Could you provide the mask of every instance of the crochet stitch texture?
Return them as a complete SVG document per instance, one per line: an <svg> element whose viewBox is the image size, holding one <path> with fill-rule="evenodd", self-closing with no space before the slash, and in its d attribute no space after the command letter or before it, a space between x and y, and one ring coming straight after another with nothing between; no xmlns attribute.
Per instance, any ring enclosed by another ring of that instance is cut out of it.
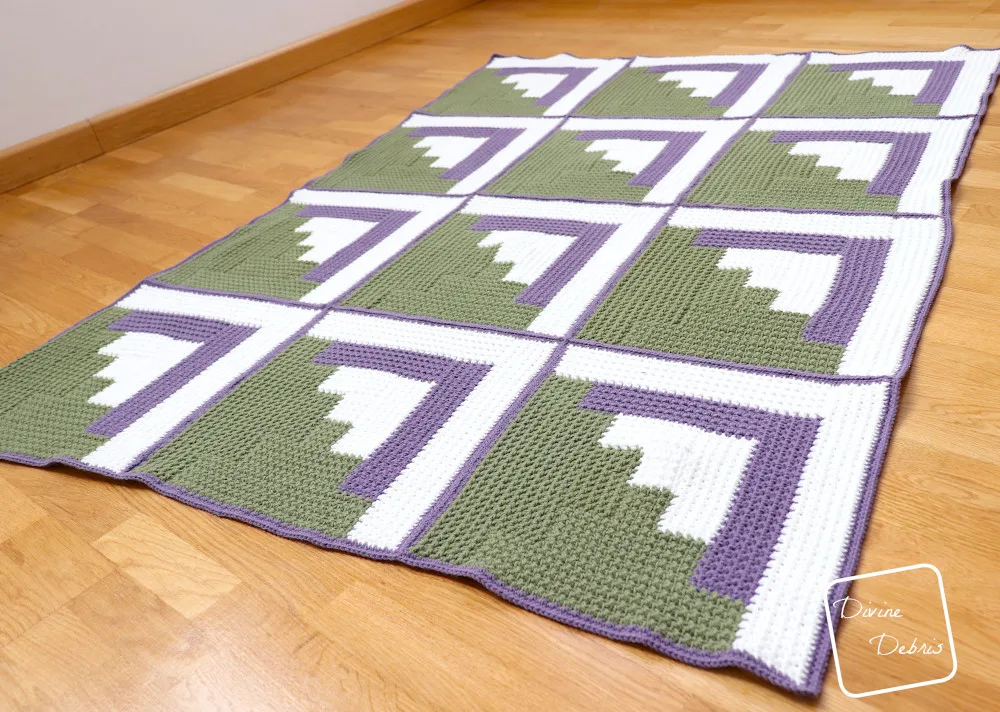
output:
<svg viewBox="0 0 1000 712"><path fill-rule="evenodd" d="M494 57L485 67L268 213L172 268L151 277L113 304L0 371L0 458L36 465L60 462L115 478L136 480L189 504L315 544L476 579L498 594L542 615L702 666L740 666L793 691L818 694L830 647L819 593L831 580L853 574L904 374L943 270L950 242L950 182L958 177L996 77L1000 51L957 47L941 52L757 55L612 59Z"/></svg>

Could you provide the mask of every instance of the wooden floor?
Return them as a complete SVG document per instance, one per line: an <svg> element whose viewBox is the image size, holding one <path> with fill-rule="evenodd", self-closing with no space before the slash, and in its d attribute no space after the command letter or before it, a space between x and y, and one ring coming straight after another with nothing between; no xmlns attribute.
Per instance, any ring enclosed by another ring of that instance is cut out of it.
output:
<svg viewBox="0 0 1000 712"><path fill-rule="evenodd" d="M293 542L179 504L139 486L115 484L65 468L36 469L0 463L0 709L153 710L505 709L510 710L830 709L995 710L1000 690L1000 233L1000 111L986 117L954 203L956 246L905 388L859 570L871 571L926 561L938 565L945 580L960 666L956 679L945 684L857 701L843 696L830 670L819 703L801 701L739 672L698 670L636 647L607 641L514 608L474 585ZM488 0L482 4L102 157L0 197L0 362L10 361L117 297L146 275L166 267L280 202L295 187L330 168L487 60L492 52L544 57L562 50L586 56L777 52L805 50L940 49L953 45L1000 46L1000 2L851 2L799 0L788 2L597 2Z"/></svg>

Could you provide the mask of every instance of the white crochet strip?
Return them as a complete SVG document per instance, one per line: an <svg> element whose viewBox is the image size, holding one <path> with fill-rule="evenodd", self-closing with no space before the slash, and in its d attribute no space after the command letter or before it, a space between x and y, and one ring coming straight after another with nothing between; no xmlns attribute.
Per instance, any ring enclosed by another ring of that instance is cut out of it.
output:
<svg viewBox="0 0 1000 712"><path fill-rule="evenodd" d="M460 470L465 461L493 428L524 388L538 373L556 348L556 343L489 332L343 312L331 312L309 331L310 336L346 343L405 350L491 366L490 370L446 422L402 472L369 507L347 535L351 541L382 549L394 549L400 545Z"/></svg>
<svg viewBox="0 0 1000 712"><path fill-rule="evenodd" d="M804 684L818 636L827 634L823 628L823 589L829 581L837 578L855 522L857 508L879 435L890 389L888 380L855 383L809 380L656 358L571 345L555 368L558 375L688 397L772 412L820 419L820 425L779 538L762 579L744 613L733 648L748 653L800 684Z"/></svg>
<svg viewBox="0 0 1000 712"><path fill-rule="evenodd" d="M239 325L254 327L256 331L169 396L82 459L85 464L119 473L126 471L140 456L230 385L248 372L317 316L318 312L311 308L290 306L260 300L187 292L147 285L143 285L114 305L120 308L147 312L198 317Z"/></svg>

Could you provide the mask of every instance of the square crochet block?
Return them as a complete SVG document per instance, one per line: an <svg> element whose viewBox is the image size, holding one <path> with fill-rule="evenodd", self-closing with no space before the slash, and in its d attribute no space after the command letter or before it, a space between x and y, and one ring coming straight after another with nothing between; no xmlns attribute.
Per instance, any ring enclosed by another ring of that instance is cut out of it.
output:
<svg viewBox="0 0 1000 712"><path fill-rule="evenodd" d="M901 384L943 269L951 239L950 184L959 174L995 81L1000 52L960 47L941 52L758 55L608 59L498 57L274 210L142 284L116 302L0 371L0 457L27 464L65 463L114 478L136 480L191 505L314 544L471 578L520 606L611 638L636 642L697 666L740 666L790 690L816 694L830 653L821 594L831 580L854 573Z"/></svg>

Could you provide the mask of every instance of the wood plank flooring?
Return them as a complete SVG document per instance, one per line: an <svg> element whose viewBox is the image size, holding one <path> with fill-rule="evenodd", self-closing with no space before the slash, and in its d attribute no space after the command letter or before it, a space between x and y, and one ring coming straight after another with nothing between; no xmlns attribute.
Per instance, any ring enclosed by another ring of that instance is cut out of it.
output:
<svg viewBox="0 0 1000 712"><path fill-rule="evenodd" d="M636 647L604 640L517 609L475 585L292 542L185 506L144 489L59 467L43 470L0 463L0 710L575 710L994 709L1000 694L1000 328L1000 114L995 109L986 118L954 200L956 246L905 388L859 570L870 571L927 561L943 571L960 664L956 679L941 685L860 700L845 698L830 670L819 702L805 702L736 671L701 671ZM12 360L117 297L143 277L172 264L279 203L291 190L328 169L485 62L491 54L610 56L886 49L941 49L955 44L1000 47L1000 2L660 1L488 0L477 6L0 197L0 364Z"/></svg>

